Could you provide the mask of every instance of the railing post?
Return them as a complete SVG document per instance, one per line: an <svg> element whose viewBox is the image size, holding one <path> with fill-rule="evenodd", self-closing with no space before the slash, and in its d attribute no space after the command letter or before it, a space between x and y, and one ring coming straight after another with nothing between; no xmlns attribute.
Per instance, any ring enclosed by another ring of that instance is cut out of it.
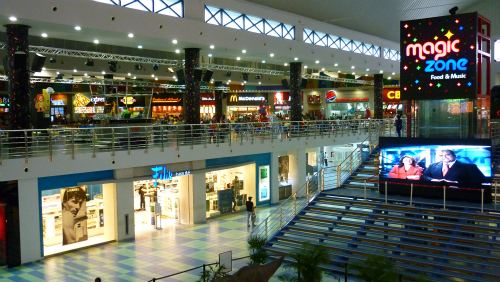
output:
<svg viewBox="0 0 500 282"><path fill-rule="evenodd" d="M387 189L388 191L387 186L387 181L385 181L385 204L389 203L388 202Z"/></svg>
<svg viewBox="0 0 500 282"><path fill-rule="evenodd" d="M364 198L366 201L367 193L367 181L365 178L364 183Z"/></svg>
<svg viewBox="0 0 500 282"><path fill-rule="evenodd" d="M341 175L341 169L340 165L337 165L337 188L340 187Z"/></svg>
<svg viewBox="0 0 500 282"><path fill-rule="evenodd" d="M75 129L70 129L71 131L71 152L72 158L74 161L75 157Z"/></svg>
<svg viewBox="0 0 500 282"><path fill-rule="evenodd" d="M284 208L280 207L280 228L282 228L283 224L283 209Z"/></svg>
<svg viewBox="0 0 500 282"><path fill-rule="evenodd" d="M207 265L203 264L203 269L202 278L204 282L206 281L206 266Z"/></svg>
<svg viewBox="0 0 500 282"><path fill-rule="evenodd" d="M51 161L52 163L53 155L53 151L52 138L51 134L52 136L51 130L47 130L48 138L48 145L49 149L48 147L49 153L49 161ZM95 156L95 151L94 153L94 158Z"/></svg>
<svg viewBox="0 0 500 282"><path fill-rule="evenodd" d="M353 168L353 160L352 153L349 158L350 168L350 173L352 176L353 170L352 172Z"/></svg>
<svg viewBox="0 0 500 282"><path fill-rule="evenodd" d="M497 190L498 182L496 181L495 180L494 185L495 196L494 199L494 206L496 209L497 199Z"/></svg>
<svg viewBox="0 0 500 282"><path fill-rule="evenodd" d="M190 133L189 135L191 147L192 150L194 147L194 139L193 130L193 126L191 123L190 128ZM221 130L221 128L218 129ZM223 134L223 132L220 133Z"/></svg>
<svg viewBox="0 0 500 282"><path fill-rule="evenodd" d="M413 194L413 183L411 183L410 186L410 207L412 206Z"/></svg>
<svg viewBox="0 0 500 282"><path fill-rule="evenodd" d="M297 205L297 200L296 198L297 194L295 193L293 197L294 209L294 217L297 213L297 208L296 203Z"/></svg>
<svg viewBox="0 0 500 282"><path fill-rule="evenodd" d="M484 209L484 189L481 189L481 213L483 213Z"/></svg>
<svg viewBox="0 0 500 282"><path fill-rule="evenodd" d="M446 186L443 186L443 210L446 210Z"/></svg>
<svg viewBox="0 0 500 282"><path fill-rule="evenodd" d="M270 217L267 217L265 221L265 236L267 240L268 238L268 218Z"/></svg>
<svg viewBox="0 0 500 282"><path fill-rule="evenodd" d="M28 163L28 156L29 158L28 149L28 138L27 134L28 136L26 129L24 132L24 145L25 149L24 147L25 155L25 163Z"/></svg>
<svg viewBox="0 0 500 282"><path fill-rule="evenodd" d="M112 130L112 140L111 147L112 151L111 155L114 156L115 156L115 131L113 127Z"/></svg>

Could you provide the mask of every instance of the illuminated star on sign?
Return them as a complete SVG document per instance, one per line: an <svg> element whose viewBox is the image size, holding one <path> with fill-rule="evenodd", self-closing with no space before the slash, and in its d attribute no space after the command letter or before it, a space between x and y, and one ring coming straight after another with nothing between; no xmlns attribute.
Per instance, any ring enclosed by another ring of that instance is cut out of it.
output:
<svg viewBox="0 0 500 282"><path fill-rule="evenodd" d="M442 85L440 83L437 83L436 85L439 89Z"/></svg>
<svg viewBox="0 0 500 282"><path fill-rule="evenodd" d="M448 32L444 35L449 39L454 35L449 29Z"/></svg>
<svg viewBox="0 0 500 282"><path fill-rule="evenodd" d="M442 27L441 32L444 32L444 29Z"/></svg>
<svg viewBox="0 0 500 282"><path fill-rule="evenodd" d="M465 28L462 26L460 26L459 29L461 31Z"/></svg>
<svg viewBox="0 0 500 282"><path fill-rule="evenodd" d="M438 38L438 36L435 36L434 39L437 40Z"/></svg>
<svg viewBox="0 0 500 282"><path fill-rule="evenodd" d="M471 82L468 82L467 85L468 86L470 87L472 84Z"/></svg>
<svg viewBox="0 0 500 282"><path fill-rule="evenodd" d="M419 82L418 78L416 81L415 79L415 83L418 84Z"/></svg>
<svg viewBox="0 0 500 282"><path fill-rule="evenodd" d="M408 24L405 24L404 27L407 28L408 28Z"/></svg>
<svg viewBox="0 0 500 282"><path fill-rule="evenodd" d="M421 87L418 87L418 90L421 90Z"/></svg>
<svg viewBox="0 0 500 282"><path fill-rule="evenodd" d="M415 38L414 37L413 42L417 42L418 40L419 39Z"/></svg>
<svg viewBox="0 0 500 282"><path fill-rule="evenodd" d="M459 82L458 81L457 86L461 86L461 83Z"/></svg>
<svg viewBox="0 0 500 282"><path fill-rule="evenodd" d="M409 69L408 68L406 65L402 68L405 70Z"/></svg>
<svg viewBox="0 0 500 282"><path fill-rule="evenodd" d="M416 69L419 70L422 68L419 66L418 65Z"/></svg>

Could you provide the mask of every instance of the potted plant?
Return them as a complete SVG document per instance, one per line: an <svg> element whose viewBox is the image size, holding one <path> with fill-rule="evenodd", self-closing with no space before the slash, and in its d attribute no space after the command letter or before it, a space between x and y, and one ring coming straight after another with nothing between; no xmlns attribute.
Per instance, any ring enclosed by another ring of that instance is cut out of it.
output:
<svg viewBox="0 0 500 282"><path fill-rule="evenodd" d="M297 270L297 279L299 282L303 281L312 282L317 282L321 281L323 275L323 271L320 265L329 263L329 256L328 252L324 247L320 245L316 245L309 243L303 243L302 247L293 253L292 252L291 257L296 261L291 264Z"/></svg>
<svg viewBox="0 0 500 282"><path fill-rule="evenodd" d="M267 261L268 255L264 247L265 247L266 243L266 238L258 236L252 236L248 238L248 246L250 254L250 265L257 264L263 264Z"/></svg>

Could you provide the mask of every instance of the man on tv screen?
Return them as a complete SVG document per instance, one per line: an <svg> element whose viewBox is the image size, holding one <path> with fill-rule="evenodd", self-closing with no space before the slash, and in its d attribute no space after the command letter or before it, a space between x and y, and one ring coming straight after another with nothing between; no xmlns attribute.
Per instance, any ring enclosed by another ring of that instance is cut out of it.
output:
<svg viewBox="0 0 500 282"><path fill-rule="evenodd" d="M450 183L455 183L461 185L479 185L483 182L485 182L485 177L484 175L475 164L466 163L456 160L456 155L454 151L450 150L443 150L437 153L441 157L441 161L432 164L424 171L423 178L428 181L439 182L444 181Z"/></svg>

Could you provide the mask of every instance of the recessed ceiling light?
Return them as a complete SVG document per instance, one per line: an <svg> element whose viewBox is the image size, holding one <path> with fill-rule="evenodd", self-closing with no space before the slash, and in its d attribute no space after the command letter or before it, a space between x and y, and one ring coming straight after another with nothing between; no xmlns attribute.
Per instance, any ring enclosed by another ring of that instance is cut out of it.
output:
<svg viewBox="0 0 500 282"><path fill-rule="evenodd" d="M17 21L17 17L13 16L10 16L9 19L9 21L14 22L16 22Z"/></svg>
<svg viewBox="0 0 500 282"><path fill-rule="evenodd" d="M242 51L243 54L246 54L247 52L246 48L245 50L244 48Z"/></svg>
<svg viewBox="0 0 500 282"><path fill-rule="evenodd" d="M213 56L210 52L208 55L208 57L212 57Z"/></svg>
<svg viewBox="0 0 500 282"><path fill-rule="evenodd" d="M276 55L274 53L270 53L269 55L270 57L274 57Z"/></svg>
<svg viewBox="0 0 500 282"><path fill-rule="evenodd" d="M341 71L339 70L336 72L341 73Z"/></svg>
<svg viewBox="0 0 500 282"><path fill-rule="evenodd" d="M288 66L288 63L285 62L284 65L285 67Z"/></svg>
<svg viewBox="0 0 500 282"><path fill-rule="evenodd" d="M306 69L309 67L306 65L303 67Z"/></svg>
<svg viewBox="0 0 500 282"><path fill-rule="evenodd" d="M381 74L385 72L382 70L379 71L380 75Z"/></svg>
<svg viewBox="0 0 500 282"><path fill-rule="evenodd" d="M230 83L232 81L230 79L226 82Z"/></svg>
<svg viewBox="0 0 500 282"><path fill-rule="evenodd" d="M262 84L260 80L258 83L260 86Z"/></svg>
<svg viewBox="0 0 500 282"><path fill-rule="evenodd" d="M214 49L216 47L214 45L210 45L209 47L210 49Z"/></svg>
<svg viewBox="0 0 500 282"><path fill-rule="evenodd" d="M320 62L321 61L317 60L316 59L315 64L319 64Z"/></svg>
<svg viewBox="0 0 500 282"><path fill-rule="evenodd" d="M178 54L180 53L180 49L175 49L175 53Z"/></svg>
<svg viewBox="0 0 500 282"><path fill-rule="evenodd" d="M89 75L86 73L84 73L84 76L87 77Z"/></svg>
<svg viewBox="0 0 500 282"><path fill-rule="evenodd" d="M48 34L44 32L45 33L41 33L41 35L43 38L47 38L48 36Z"/></svg>
<svg viewBox="0 0 500 282"><path fill-rule="evenodd" d="M142 49L144 47L142 45L138 45L137 47L138 49Z"/></svg>
<svg viewBox="0 0 500 282"><path fill-rule="evenodd" d="M325 71L325 68L322 68L321 71Z"/></svg>
<svg viewBox="0 0 500 282"><path fill-rule="evenodd" d="M132 33L128 33L128 37L130 38L134 38L134 34Z"/></svg>
<svg viewBox="0 0 500 282"><path fill-rule="evenodd" d="M61 74L59 73L61 72L56 72L57 75Z"/></svg>
<svg viewBox="0 0 500 282"><path fill-rule="evenodd" d="M295 56L294 61L297 61L299 59L296 57Z"/></svg>
<svg viewBox="0 0 500 282"><path fill-rule="evenodd" d="M351 69L355 69L355 66L351 66Z"/></svg>
<svg viewBox="0 0 500 282"><path fill-rule="evenodd" d="M76 73L77 71L77 69L73 69L73 72Z"/></svg>
<svg viewBox="0 0 500 282"><path fill-rule="evenodd" d="M175 74L173 77L174 80L177 80L177 78Z"/></svg>
<svg viewBox="0 0 500 282"><path fill-rule="evenodd" d="M136 76L134 76L133 79L136 79Z"/></svg>
<svg viewBox="0 0 500 282"><path fill-rule="evenodd" d="M131 76L131 73L126 74L129 76Z"/></svg>
<svg viewBox="0 0 500 282"><path fill-rule="evenodd" d="M397 73L393 72L392 71L392 75L395 75Z"/></svg>
<svg viewBox="0 0 500 282"><path fill-rule="evenodd" d="M388 78L389 80L393 78L391 77L390 75Z"/></svg>
<svg viewBox="0 0 500 282"><path fill-rule="evenodd" d="M100 43L98 39L94 39L93 42L95 44L99 44Z"/></svg>
<svg viewBox="0 0 500 282"><path fill-rule="evenodd" d="M357 73L353 72L352 71L352 75L355 75Z"/></svg>
<svg viewBox="0 0 500 282"><path fill-rule="evenodd" d="M366 71L369 72L371 70L368 68L366 68Z"/></svg>
<svg viewBox="0 0 500 282"><path fill-rule="evenodd" d="M107 73L104 71L102 71L101 74L103 74L103 75Z"/></svg>
<svg viewBox="0 0 500 282"><path fill-rule="evenodd" d="M242 60L240 59L242 58L238 56L236 59L238 61Z"/></svg>
<svg viewBox="0 0 500 282"><path fill-rule="evenodd" d="M158 79L158 77L155 77L155 81L159 80Z"/></svg>
<svg viewBox="0 0 500 282"><path fill-rule="evenodd" d="M42 71L46 71L46 68L44 67L42 67Z"/></svg>
<svg viewBox="0 0 500 282"><path fill-rule="evenodd" d="M264 60L262 60L261 63L265 64L267 62Z"/></svg>
<svg viewBox="0 0 500 282"><path fill-rule="evenodd" d="M178 40L177 39L173 39L172 42L173 44L177 44L178 42Z"/></svg>
<svg viewBox="0 0 500 282"><path fill-rule="evenodd" d="M336 63L335 62L334 67L337 67L338 65L338 63Z"/></svg>
<svg viewBox="0 0 500 282"><path fill-rule="evenodd" d="M73 28L77 31L81 31L81 27L77 25L78 26L76 26Z"/></svg>
<svg viewBox="0 0 500 282"><path fill-rule="evenodd" d="M154 78L156 76L153 74L151 74L151 77Z"/></svg>

